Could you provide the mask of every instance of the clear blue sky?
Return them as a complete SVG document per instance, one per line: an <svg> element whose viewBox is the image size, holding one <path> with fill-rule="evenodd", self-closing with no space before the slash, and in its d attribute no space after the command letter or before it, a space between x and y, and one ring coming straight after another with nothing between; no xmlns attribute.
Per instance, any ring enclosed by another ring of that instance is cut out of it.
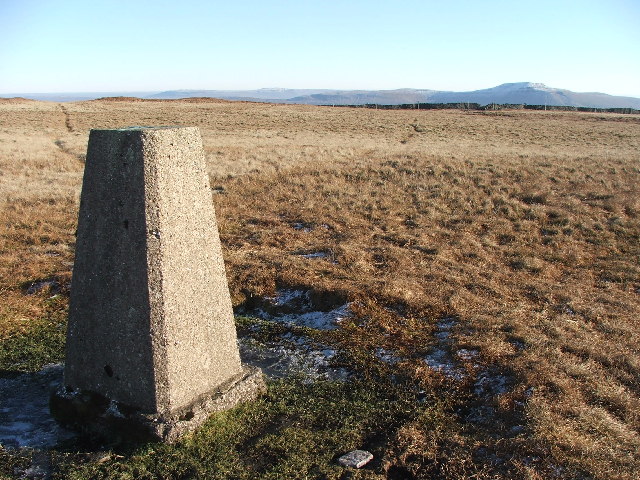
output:
<svg viewBox="0 0 640 480"><path fill-rule="evenodd" d="M127 91L156 91L174 89L249 89L265 87L363 89L421 88L455 90L469 90L492 87L505 82L531 81L576 91L594 91L640 97L640 0L545 0L529 1L507 0L385 0L263 0L0 0L0 93Z"/></svg>

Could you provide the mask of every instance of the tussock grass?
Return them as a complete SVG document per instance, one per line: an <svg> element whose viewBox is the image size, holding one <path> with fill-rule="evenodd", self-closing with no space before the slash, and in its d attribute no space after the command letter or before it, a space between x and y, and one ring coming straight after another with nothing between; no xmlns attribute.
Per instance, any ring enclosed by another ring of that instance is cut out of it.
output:
<svg viewBox="0 0 640 480"><path fill-rule="evenodd" d="M67 296L44 289L28 296L24 291L35 281L55 278L59 285L69 284L78 197L88 129L161 124L198 125L202 131L233 301L236 306L284 287L308 288L349 299L354 317L334 331L322 332L321 341L333 345L366 383L326 384L274 383L265 399L213 417L207 426L175 446L147 445L100 463L59 455L59 475L110 478L305 478L339 478L344 473L333 460L347 449L371 445L377 460L352 478L633 478L640 469L640 368L638 324L640 302L640 116L551 112L390 111L239 103L93 101L60 105L36 102L0 104L0 193L2 220L0 231L0 335L4 352L26 351L24 362L2 360L16 371L35 369L57 357L60 345L46 325L61 325ZM438 346L438 321L455 318L448 347L452 356L462 349L478 351L477 358L459 362L466 375L456 380L431 369L423 359ZM507 383L505 391L477 388L486 373ZM387 365L375 355L380 347L399 358ZM300 253L327 252L325 258L303 258Z"/></svg>

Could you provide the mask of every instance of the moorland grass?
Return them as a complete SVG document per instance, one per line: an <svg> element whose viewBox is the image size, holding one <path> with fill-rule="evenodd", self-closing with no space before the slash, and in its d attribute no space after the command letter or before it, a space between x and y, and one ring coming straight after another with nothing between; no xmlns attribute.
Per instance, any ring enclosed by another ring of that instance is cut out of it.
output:
<svg viewBox="0 0 640 480"><path fill-rule="evenodd" d="M303 288L348 299L354 316L334 331L314 333L319 341L338 350L340 359L357 373L355 382L306 384L299 379L273 383L263 400L214 416L204 428L173 446L143 445L101 456L58 449L50 453L57 476L118 478L339 478L345 474L334 458L349 448L370 446L377 458L367 470L351 473L354 478L571 478L632 479L640 469L640 342L638 331L640 297L640 117L631 115L507 111L476 113L453 111L391 111L219 102L94 102L61 105L37 102L0 104L1 213L0 248L0 335L4 369L29 372L61 357L60 328L68 296L46 291L27 296L24 286L51 277L64 285L70 277L79 187L88 129L147 124L198 125L202 131L234 306L285 288ZM454 319L446 347L454 359L462 351L478 351L474 359L457 361L464 374L456 379L428 367L424 358L443 346L437 334L441 319ZM381 348L397 357L395 364L381 362L376 353ZM24 461L1 450L4 465ZM305 258L299 253L330 252L326 258ZM506 390L488 388L502 378ZM252 320L239 320L239 329L250 327Z"/></svg>

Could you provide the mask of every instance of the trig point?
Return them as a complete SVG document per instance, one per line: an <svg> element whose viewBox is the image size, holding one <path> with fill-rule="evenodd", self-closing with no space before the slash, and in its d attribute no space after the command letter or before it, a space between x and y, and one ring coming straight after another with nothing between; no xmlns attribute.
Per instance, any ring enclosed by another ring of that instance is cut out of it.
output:
<svg viewBox="0 0 640 480"><path fill-rule="evenodd" d="M169 441L202 423L212 411L228 408L243 400L255 398L264 387L261 371L240 365L232 308L199 130L194 127L132 127L118 130L92 130L90 134L81 199L69 313L64 388L52 397L51 410L61 422L91 431L111 432L112 427L133 427L156 438Z"/></svg>

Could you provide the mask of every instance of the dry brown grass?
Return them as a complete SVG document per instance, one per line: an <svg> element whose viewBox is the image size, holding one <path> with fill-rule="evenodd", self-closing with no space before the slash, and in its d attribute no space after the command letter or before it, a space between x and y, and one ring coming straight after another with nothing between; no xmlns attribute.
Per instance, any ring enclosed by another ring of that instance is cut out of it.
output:
<svg viewBox="0 0 640 480"><path fill-rule="evenodd" d="M397 368L425 388L438 389L452 408L437 430L419 419L399 429L384 459L388 474L489 478L634 478L640 469L640 340L638 334L640 293L640 116L518 111L472 113L456 111L393 111L221 102L137 102L104 100L75 103L3 102L0 106L0 296L0 338L29 329L29 321L42 313L47 294L24 295L25 284L53 276L67 283L72 262L77 203L88 130L136 125L198 125L201 130L215 198L231 291L236 306L252 295L272 294L277 286L303 286L348 295L361 322L343 328L336 340L347 350L387 348L404 359ZM477 404L472 385L459 384L429 370L422 359L434 342L435 322L446 315L457 319L454 348L479 349L480 364L467 366L472 377L483 364L514 378L513 389L487 400L501 421L494 425L465 424L462 412ZM326 259L306 259L299 254L320 251L331 253ZM482 448L502 461L494 463L476 454ZM519 435L505 435L504 427L524 425Z"/></svg>

